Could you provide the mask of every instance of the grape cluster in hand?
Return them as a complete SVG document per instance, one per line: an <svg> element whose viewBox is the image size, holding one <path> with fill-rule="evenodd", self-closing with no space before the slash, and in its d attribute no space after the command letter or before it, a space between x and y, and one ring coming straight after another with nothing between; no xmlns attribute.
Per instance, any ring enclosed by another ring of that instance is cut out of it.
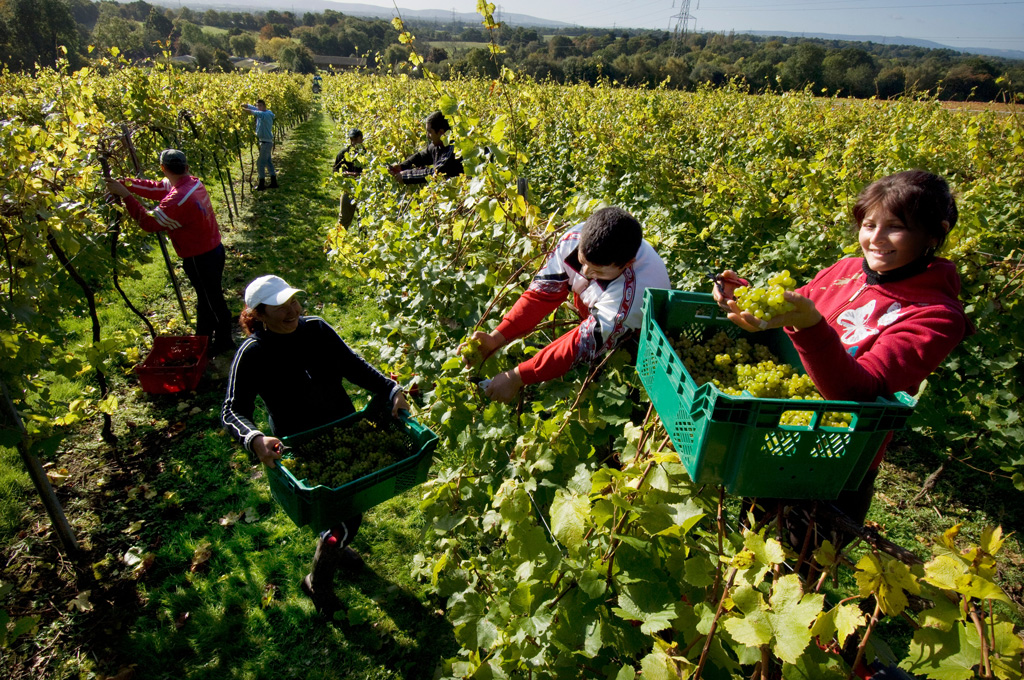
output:
<svg viewBox="0 0 1024 680"><path fill-rule="evenodd" d="M364 418L351 427L339 427L316 436L292 448L293 458L286 458L281 461L298 480L305 480L308 487L320 485L331 488L336 488L407 458L413 453L407 436L394 423L380 424Z"/></svg>
<svg viewBox="0 0 1024 680"><path fill-rule="evenodd" d="M748 312L760 320L767 321L774 317L796 309L793 304L785 300L784 293L795 288L796 283L787 269L772 275L764 288L745 286L741 286L735 289L734 296L737 304L740 309Z"/></svg>
<svg viewBox="0 0 1024 680"><path fill-rule="evenodd" d="M464 360L472 366L479 364L483 358L481 349L482 345L481 340L474 338L469 338L461 345L460 353Z"/></svg>
<svg viewBox="0 0 1024 680"><path fill-rule="evenodd" d="M780 362L766 346L750 343L746 338L732 339L725 332L720 331L705 342L697 342L683 336L669 341L689 373L699 386L709 382L726 394L739 396L745 393L757 398L776 398L798 400L823 400L809 376L797 372L792 366ZM823 426L848 428L853 416L848 413L825 412L820 420ZM809 426L813 411L784 411L780 424Z"/></svg>

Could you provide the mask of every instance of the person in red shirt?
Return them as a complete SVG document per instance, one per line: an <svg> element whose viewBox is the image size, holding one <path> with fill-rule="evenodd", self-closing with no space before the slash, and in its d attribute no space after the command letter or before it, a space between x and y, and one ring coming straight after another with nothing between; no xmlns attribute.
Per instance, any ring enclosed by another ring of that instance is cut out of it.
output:
<svg viewBox="0 0 1024 680"><path fill-rule="evenodd" d="M643 291L648 287L667 289L670 285L665 263L644 238L641 224L624 209L608 206L593 213L586 221L571 228L563 235L542 269L495 330L488 333L476 331L471 338L480 343L480 352L485 359L511 340L529 333L573 293L574 306L581 319L580 324L516 367L495 376L485 387L486 396L501 402L510 402L523 385L537 383L562 376L578 363L589 362L615 347L633 330L641 327Z"/></svg>
<svg viewBox="0 0 1024 680"><path fill-rule="evenodd" d="M924 381L972 329L959 298L960 280L955 263L935 255L956 223L959 209L944 178L918 169L881 178L863 189L851 211L863 257L843 259L818 273L810 283L784 296L796 309L765 322L738 308L733 291L746 282L730 270L718 277L723 286L712 293L733 323L751 332L771 328L785 328L807 372L824 398L831 400L869 401L901 391L916 394ZM859 490L844 493L835 504L855 521L862 522L869 508L877 472L889 439L885 440Z"/></svg>
<svg viewBox="0 0 1024 680"><path fill-rule="evenodd" d="M236 349L231 333L233 321L223 296L222 278L225 261L225 252L212 204L205 187L199 179L188 174L188 165L184 152L174 149L165 149L160 153L159 160L164 180L129 179L107 180L106 187L109 192L122 198L129 213L146 232L166 231L176 252L183 259L183 268L197 294L196 334L210 336L209 351L211 356ZM158 202L155 208L149 210L138 201L134 194Z"/></svg>

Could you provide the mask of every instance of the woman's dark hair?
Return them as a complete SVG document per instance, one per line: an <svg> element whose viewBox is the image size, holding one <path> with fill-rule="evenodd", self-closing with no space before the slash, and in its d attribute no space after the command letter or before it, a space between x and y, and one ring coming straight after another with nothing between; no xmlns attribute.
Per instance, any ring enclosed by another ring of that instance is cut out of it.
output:
<svg viewBox="0 0 1024 680"><path fill-rule="evenodd" d="M261 303L254 309L247 307L241 313L239 319L240 326L246 336L251 335L256 332L264 329L264 323L257 318L257 314L261 314L265 313L266 305Z"/></svg>
<svg viewBox="0 0 1024 680"><path fill-rule="evenodd" d="M955 226L958 218L958 211L955 200L945 179L932 173L921 170L910 170L883 177L862 190L853 208L854 227L858 229L868 212L877 207L883 208L902 221L909 229L925 233L928 237L936 240L935 251L941 248L949 231Z"/></svg>
<svg viewBox="0 0 1024 680"><path fill-rule="evenodd" d="M436 111L427 116L424 122L437 132L443 132L451 129L449 123L441 111Z"/></svg>
<svg viewBox="0 0 1024 680"><path fill-rule="evenodd" d="M635 258L643 239L642 228L639 222L628 212L618 207L606 207L595 212L587 219L580 233L579 250L587 261L598 266L622 266Z"/></svg>

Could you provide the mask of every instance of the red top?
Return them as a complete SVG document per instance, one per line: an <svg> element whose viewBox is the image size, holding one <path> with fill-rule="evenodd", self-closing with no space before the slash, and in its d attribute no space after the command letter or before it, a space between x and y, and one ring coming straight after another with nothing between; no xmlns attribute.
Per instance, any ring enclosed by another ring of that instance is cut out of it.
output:
<svg viewBox="0 0 1024 680"><path fill-rule="evenodd" d="M577 254L581 223L565 233L543 267L535 276L529 287L505 316L497 329L508 340L524 335L534 329L541 320L553 312L572 292L574 305L582 320L580 324L519 365L519 372L524 384L532 384L560 377L580 361L590 362L604 352L616 346L628 331L642 326L642 293L646 287L669 288L670 284L664 263L649 243L643 241L634 261L613 281L588 280L580 274L581 267Z"/></svg>
<svg viewBox="0 0 1024 680"><path fill-rule="evenodd" d="M968 323L959 299L960 281L955 265L948 260L937 258L921 273L897 282L869 284L860 258L847 258L818 273L812 281L796 291L814 302L824 319L813 327L787 330L807 372L825 399L868 401L900 391L916 394L922 381L936 369L965 335Z"/></svg>
<svg viewBox="0 0 1024 680"><path fill-rule="evenodd" d="M947 259L936 258L920 273L896 282L869 283L861 258L847 258L822 271L808 284L796 291L812 300L823 318L819 323L804 329L786 329L808 374L822 395L829 400L869 401L901 391L916 394L923 380L937 368L968 332L970 327L959 300L960 280L955 265ZM871 468L876 468L884 458L888 437L876 455Z"/></svg>
<svg viewBox="0 0 1024 680"><path fill-rule="evenodd" d="M183 258L193 257L211 251L221 243L221 237L210 198L202 182L197 177L185 175L173 187L167 179L157 181L142 179L119 180L132 193L159 203L155 209L148 211L132 195L123 199L130 214L146 232L166 231L177 254Z"/></svg>

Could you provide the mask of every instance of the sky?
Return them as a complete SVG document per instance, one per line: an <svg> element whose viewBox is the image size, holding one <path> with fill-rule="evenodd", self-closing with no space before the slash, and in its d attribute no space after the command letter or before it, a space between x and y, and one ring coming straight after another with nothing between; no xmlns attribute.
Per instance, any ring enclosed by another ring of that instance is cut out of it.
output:
<svg viewBox="0 0 1024 680"><path fill-rule="evenodd" d="M972 2L941 0L689 0L689 30L723 32L756 30L912 37L929 40L948 46L1024 50L1024 0L977 0ZM559 0L506 0L494 3L503 11L594 27L626 27L674 29L686 0ZM460 12L475 12L476 0L396 0L399 8L456 10ZM393 7L393 3L382 0L348 0L365 4Z"/></svg>

